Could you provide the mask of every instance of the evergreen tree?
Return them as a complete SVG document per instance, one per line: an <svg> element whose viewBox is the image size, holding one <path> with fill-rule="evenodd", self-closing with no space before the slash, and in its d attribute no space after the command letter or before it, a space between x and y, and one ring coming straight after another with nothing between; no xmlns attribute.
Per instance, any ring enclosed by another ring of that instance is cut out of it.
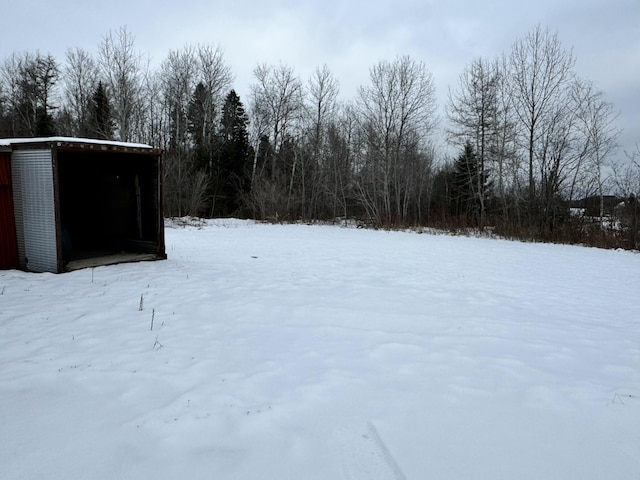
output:
<svg viewBox="0 0 640 480"><path fill-rule="evenodd" d="M275 150L267 135L262 135L259 140L256 158L255 161L255 168L252 174L252 179L259 177L271 177L271 170L273 163L273 158L275 155Z"/></svg>
<svg viewBox="0 0 640 480"><path fill-rule="evenodd" d="M216 140L213 119L215 115L215 110L211 94L201 81L196 86L191 98L188 108L187 117L187 127L195 145L195 160L198 167L203 169L211 175L214 169L213 161L214 153L216 149Z"/></svg>
<svg viewBox="0 0 640 480"><path fill-rule="evenodd" d="M218 161L218 175L221 186L221 194L223 198L222 207L223 213L230 214L236 211L240 204L240 197L249 189L250 169L252 154L247 129L249 121L243 105L235 91L231 90L227 96L223 108L219 134L220 146Z"/></svg>
<svg viewBox="0 0 640 480"><path fill-rule="evenodd" d="M54 119L48 111L43 106L38 106L36 109L36 119L34 131L34 136L39 137L45 137L54 136L56 132Z"/></svg>
<svg viewBox="0 0 640 480"><path fill-rule="evenodd" d="M451 187L451 197L453 209L457 215L466 216L476 216L481 227L482 225L482 208L486 203L486 199L480 195L486 195L490 188L486 171L481 171L479 160L475 151L471 143L467 141L462 152L455 162L453 167Z"/></svg>
<svg viewBox="0 0 640 480"><path fill-rule="evenodd" d="M104 84L100 81L98 84L89 104L89 111L90 125L88 135L91 138L102 139L109 140L113 138L114 128L114 124L111 113L111 109L109 99Z"/></svg>
<svg viewBox="0 0 640 480"><path fill-rule="evenodd" d="M50 112L56 108L50 102L53 95L54 88L58 81L60 73L58 65L54 57L48 54L46 57L38 56L37 61L37 85L38 99L35 115L35 125L34 132L35 136L51 136L55 134L55 125L53 117Z"/></svg>
<svg viewBox="0 0 640 480"><path fill-rule="evenodd" d="M216 111L213 97L210 91L203 82L199 82L195 88L187 109L187 129L193 142L192 160L188 168L191 173L199 175L204 179L204 203L201 211L207 211L209 215L213 215L218 208L219 185L218 170L216 163L216 153L219 149L214 120Z"/></svg>

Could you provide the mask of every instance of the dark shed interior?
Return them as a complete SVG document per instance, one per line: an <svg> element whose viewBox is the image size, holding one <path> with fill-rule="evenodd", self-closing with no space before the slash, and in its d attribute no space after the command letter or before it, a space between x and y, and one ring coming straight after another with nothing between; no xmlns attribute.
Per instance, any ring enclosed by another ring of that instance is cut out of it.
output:
<svg viewBox="0 0 640 480"><path fill-rule="evenodd" d="M19 267L15 221L13 207L13 196L11 174L11 155L10 151L4 151L0 150L0 269L13 269Z"/></svg>
<svg viewBox="0 0 640 480"><path fill-rule="evenodd" d="M57 149L56 158L62 256L65 262L123 253L144 253L164 255L162 226L161 188L159 184L159 156L155 154L145 154L125 152L112 152L67 150Z"/></svg>

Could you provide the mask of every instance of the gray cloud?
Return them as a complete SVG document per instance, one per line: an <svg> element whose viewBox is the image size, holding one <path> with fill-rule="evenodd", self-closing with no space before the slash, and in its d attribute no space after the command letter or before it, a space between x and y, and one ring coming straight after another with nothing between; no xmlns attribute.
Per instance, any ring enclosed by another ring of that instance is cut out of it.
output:
<svg viewBox="0 0 640 480"><path fill-rule="evenodd" d="M640 139L640 10L636 0L541 0L533 2L454 0L442 1L398 0L394 2L320 0L304 1L280 0L268 2L245 0L230 2L195 0L172 1L158 0L91 2L63 0L53 3L42 0L28 0L3 6L3 16L13 20L3 25L0 44L0 58L22 50L50 52L62 62L66 48L79 47L94 52L103 35L124 25L136 36L136 46L158 65L171 49L178 49L186 44L209 43L221 46L236 76L236 87L240 96L248 96L252 72L258 63L284 63L294 67L304 81L316 66L327 64L339 80L344 97L353 98L358 86L368 82L368 69L378 61L406 54L426 64L434 76L439 98L443 103L449 85L454 86L458 76L470 61L479 56L492 58L510 50L512 43L540 23L557 32L565 48L573 48L578 74L595 82L621 112L618 125L626 131L623 136L624 148L631 149Z"/></svg>

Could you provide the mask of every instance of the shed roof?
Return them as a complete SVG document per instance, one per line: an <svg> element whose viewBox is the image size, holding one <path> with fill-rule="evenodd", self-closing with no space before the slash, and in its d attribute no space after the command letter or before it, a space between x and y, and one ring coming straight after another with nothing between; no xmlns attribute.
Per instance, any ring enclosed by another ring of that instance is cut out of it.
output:
<svg viewBox="0 0 640 480"><path fill-rule="evenodd" d="M113 151L128 152L151 153L157 153L161 151L146 144L82 138L66 137L36 137L34 138L16 138L0 139L0 148L5 147L9 149L25 147L26 148L31 148L39 146L44 146L48 148L64 148L80 150L97 151Z"/></svg>

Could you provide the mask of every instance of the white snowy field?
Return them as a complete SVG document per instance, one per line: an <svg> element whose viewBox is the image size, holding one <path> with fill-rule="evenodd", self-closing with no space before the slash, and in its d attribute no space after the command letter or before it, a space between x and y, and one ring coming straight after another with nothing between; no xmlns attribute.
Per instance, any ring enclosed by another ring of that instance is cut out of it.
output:
<svg viewBox="0 0 640 480"><path fill-rule="evenodd" d="M371 231L327 226L271 225L220 219L198 227L166 228L168 260L88 269L60 275L0 271L0 479L30 479L293 479L617 479L640 479L640 255L628 252L400 232Z"/></svg>

